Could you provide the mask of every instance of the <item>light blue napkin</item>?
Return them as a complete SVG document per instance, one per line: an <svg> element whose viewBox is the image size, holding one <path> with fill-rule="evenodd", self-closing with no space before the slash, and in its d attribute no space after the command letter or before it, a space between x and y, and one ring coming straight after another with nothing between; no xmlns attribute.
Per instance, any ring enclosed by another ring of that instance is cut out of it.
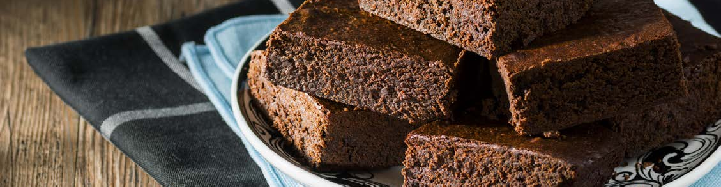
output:
<svg viewBox="0 0 721 187"><path fill-rule="evenodd" d="M260 15L256 16L249 16L232 19L208 30L205 37L206 46L187 43L182 46L182 57L187 63L193 76L200 85L210 100L215 106L222 117L236 134L241 137L242 142L252 158L258 164L262 171L269 186L302 186L290 177L279 171L267 162L247 141L240 131L239 127L233 116L230 101L230 90L232 82L232 76L241 59L246 53L251 51L253 46L262 39L280 23L287 18L287 15Z"/></svg>
<svg viewBox="0 0 721 187"><path fill-rule="evenodd" d="M233 116L230 101L232 77L242 57L253 50L253 46L265 38L265 36L287 17L287 15L265 15L261 16L250 16L237 18L227 21L222 24L212 28L206 33L205 40L206 46L189 43L184 44L182 48L182 56L186 61L194 77L233 131L240 136L247 150L256 163L260 166L270 186L301 186L298 182L279 171L262 158L256 150L250 145L242 134ZM692 186L721 186L721 166L716 166L710 173Z"/></svg>
<svg viewBox="0 0 721 187"><path fill-rule="evenodd" d="M710 171L710 172L703 177L701 178L693 185L691 186L698 187L716 187L721 186L721 164L716 166Z"/></svg>

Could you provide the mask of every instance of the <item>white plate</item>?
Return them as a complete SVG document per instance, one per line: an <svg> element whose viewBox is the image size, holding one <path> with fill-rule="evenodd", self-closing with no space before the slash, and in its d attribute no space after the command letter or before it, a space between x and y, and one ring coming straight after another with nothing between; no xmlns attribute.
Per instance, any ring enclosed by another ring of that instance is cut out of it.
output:
<svg viewBox="0 0 721 187"><path fill-rule="evenodd" d="M234 115L243 134L251 145L245 145L254 147L265 160L282 172L303 184L315 186L402 186L403 178L400 172L401 166L391 168L383 170L365 171L353 171L334 173L322 173L314 172L299 162L290 153L290 148L286 146L280 134L270 126L261 113L251 102L252 98L246 86L246 76L250 57L246 55L240 63L240 68L236 70L231 91L232 95L232 107ZM680 140L637 157L627 159L627 166L615 168L616 174L609 180L608 186L638 185L647 186L689 186L713 169L721 160L721 151L717 150L721 133L721 121L709 126L706 131L689 140ZM657 166L668 167L668 172L658 173L649 167L643 167L643 162L651 162ZM264 42L259 42L254 49L261 49L265 47ZM697 20L691 20L696 25L705 25ZM656 0L663 7L665 0ZM660 163L653 158L664 158Z"/></svg>

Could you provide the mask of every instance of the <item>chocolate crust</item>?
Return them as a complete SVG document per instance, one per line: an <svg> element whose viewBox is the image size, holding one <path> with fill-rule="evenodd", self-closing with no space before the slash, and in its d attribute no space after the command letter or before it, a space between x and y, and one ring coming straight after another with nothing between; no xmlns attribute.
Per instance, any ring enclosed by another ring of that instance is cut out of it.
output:
<svg viewBox="0 0 721 187"><path fill-rule="evenodd" d="M653 148L681 139L688 139L700 133L709 125L721 119L721 109L717 106L721 106L721 91L719 87L721 82L721 39L696 28L688 22L668 13L664 13L673 26L678 37L683 63L684 75L688 82L688 95L684 97L637 111L615 117L608 120L614 130L626 139L626 144L630 146L627 150L626 156L633 156L644 153Z"/></svg>
<svg viewBox="0 0 721 187"><path fill-rule="evenodd" d="M423 123L435 120L450 118L457 93L456 82L459 64L463 62L467 53L461 49L431 37L361 11L355 1L313 0L305 3L274 31L268 42L268 65L266 74L270 81L278 85L305 92L315 96L358 107L386 114L415 123Z"/></svg>
<svg viewBox="0 0 721 187"><path fill-rule="evenodd" d="M601 186L613 173L613 167L623 160L624 147L618 144L622 142L608 129L599 124L576 127L563 131L563 139L553 139L518 135L508 124L484 120L446 125L438 123L426 125L410 133L406 140L408 146L403 172L405 179L404 186L431 186L436 185L459 186L492 186L500 184L511 186Z"/></svg>
<svg viewBox="0 0 721 187"><path fill-rule="evenodd" d="M265 115L273 122L272 126L280 132L302 160L314 169L320 171L327 171L382 168L400 165L404 157L405 145L402 140L415 126L411 125L404 121L381 114L356 108L316 97L297 91L272 84L262 75L267 63L265 54L261 51L256 51L251 54L252 58L248 75L248 83L257 104L262 108Z"/></svg>
<svg viewBox="0 0 721 187"><path fill-rule="evenodd" d="M514 49L528 44L535 39L545 34L560 30L580 19L592 5L593 0L547 0L529 1L507 0L402 0L359 0L361 9L432 36L486 57L493 59Z"/></svg>
<svg viewBox="0 0 721 187"><path fill-rule="evenodd" d="M531 43L527 48L513 52L498 59L496 65L500 77L496 77L493 81L502 82L506 89L497 88L497 95L507 99L512 123L518 133L525 134L540 134L544 132L558 130L611 117L634 110L684 96L686 92L677 40L671 25L666 19L660 9L651 1L597 0L587 16L565 29L543 37Z"/></svg>

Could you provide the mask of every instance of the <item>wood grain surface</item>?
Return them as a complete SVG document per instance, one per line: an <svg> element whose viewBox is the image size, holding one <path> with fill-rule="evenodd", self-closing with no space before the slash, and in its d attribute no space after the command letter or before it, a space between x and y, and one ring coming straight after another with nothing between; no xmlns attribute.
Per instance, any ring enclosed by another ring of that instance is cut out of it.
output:
<svg viewBox="0 0 721 187"><path fill-rule="evenodd" d="M225 4L233 0L0 0L0 186L160 186L152 178L98 133L72 109L66 105L38 78L27 64L24 55L24 50L28 47L52 44L133 29L140 26L159 23L193 14L203 10Z"/></svg>

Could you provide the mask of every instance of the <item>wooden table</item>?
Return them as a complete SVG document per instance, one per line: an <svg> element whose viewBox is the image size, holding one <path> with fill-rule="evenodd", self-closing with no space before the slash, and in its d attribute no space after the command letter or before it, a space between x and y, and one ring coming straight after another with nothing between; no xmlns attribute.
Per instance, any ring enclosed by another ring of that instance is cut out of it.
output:
<svg viewBox="0 0 721 187"><path fill-rule="evenodd" d="M28 47L39 46L80 39L128 30L141 26L158 23L196 13L203 10L227 3L233 0L0 0L0 186L160 186L139 167L108 142L74 111L62 102L34 73L25 61L24 50Z"/></svg>

